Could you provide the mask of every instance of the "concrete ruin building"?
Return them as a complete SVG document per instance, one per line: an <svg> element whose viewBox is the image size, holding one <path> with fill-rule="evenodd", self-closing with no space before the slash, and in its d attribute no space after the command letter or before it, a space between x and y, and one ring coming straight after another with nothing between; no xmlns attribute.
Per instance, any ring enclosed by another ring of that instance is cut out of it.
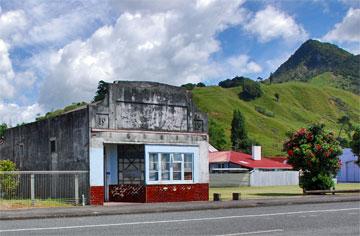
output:
<svg viewBox="0 0 360 236"><path fill-rule="evenodd" d="M89 170L89 177L87 182L90 204L102 204L106 201L149 202L184 201L208 200L208 155L207 116L196 108L189 92L182 88L153 82L139 82L119 81L108 85L108 92L104 100L93 103L50 119L42 120L8 129L5 134L5 142L0 145L0 159L9 159L15 162L20 170Z"/></svg>

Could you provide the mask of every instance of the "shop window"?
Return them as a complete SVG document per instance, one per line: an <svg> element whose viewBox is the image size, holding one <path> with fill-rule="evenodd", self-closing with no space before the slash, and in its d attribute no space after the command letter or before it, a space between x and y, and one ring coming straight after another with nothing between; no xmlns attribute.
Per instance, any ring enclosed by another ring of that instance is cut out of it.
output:
<svg viewBox="0 0 360 236"><path fill-rule="evenodd" d="M149 181L152 182L162 181L169 182L192 182L193 178L193 159L194 153L149 153L149 166L148 164Z"/></svg>

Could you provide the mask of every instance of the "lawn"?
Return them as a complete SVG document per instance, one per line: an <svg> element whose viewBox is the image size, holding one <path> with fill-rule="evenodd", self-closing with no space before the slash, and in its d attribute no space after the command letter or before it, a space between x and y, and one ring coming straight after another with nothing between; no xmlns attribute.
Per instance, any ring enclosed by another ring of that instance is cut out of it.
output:
<svg viewBox="0 0 360 236"><path fill-rule="evenodd" d="M233 192L241 193L241 199L268 198L279 197L283 197L302 196L302 189L297 185L292 185L290 186L277 186L255 187L249 187L245 186L241 187L234 187L214 188L210 188L209 195L210 200L214 199L213 198L213 193L220 193L223 200L231 200ZM336 184L336 189L339 190L356 189L360 189L360 183L348 184L349 183L344 183L340 184Z"/></svg>
<svg viewBox="0 0 360 236"><path fill-rule="evenodd" d="M0 199L0 210L7 210L23 208L28 208L32 207L39 208L60 207L69 207L73 206L73 204L66 201L67 200L61 199L49 199L41 200L37 199L35 200L35 204L33 207L31 204L31 200L29 199L14 199L8 200Z"/></svg>

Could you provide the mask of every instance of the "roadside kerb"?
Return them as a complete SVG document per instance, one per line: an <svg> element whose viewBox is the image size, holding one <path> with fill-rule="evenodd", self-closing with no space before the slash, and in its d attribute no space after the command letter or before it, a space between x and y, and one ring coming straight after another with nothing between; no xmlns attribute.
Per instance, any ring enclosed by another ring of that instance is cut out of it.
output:
<svg viewBox="0 0 360 236"><path fill-rule="evenodd" d="M360 194L352 195L340 196L336 195L312 196L293 197L289 198L267 199L258 199L235 201L213 202L192 202L170 203L135 204L115 206L90 206L80 207L58 208L36 208L20 210L8 210L0 212L0 220L11 220L32 219L51 218L76 217L110 215L135 214L169 212L171 212L205 210L218 209L241 208L245 208L261 206L278 206L283 205L329 203L360 201Z"/></svg>

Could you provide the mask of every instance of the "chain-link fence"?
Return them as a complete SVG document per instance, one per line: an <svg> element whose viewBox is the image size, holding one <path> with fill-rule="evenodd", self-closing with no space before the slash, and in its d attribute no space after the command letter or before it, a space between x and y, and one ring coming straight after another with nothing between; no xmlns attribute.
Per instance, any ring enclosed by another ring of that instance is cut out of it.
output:
<svg viewBox="0 0 360 236"><path fill-rule="evenodd" d="M0 209L10 209L26 207L63 207L79 205L85 205L88 198L88 185L89 187L88 171L4 171L0 173Z"/></svg>

